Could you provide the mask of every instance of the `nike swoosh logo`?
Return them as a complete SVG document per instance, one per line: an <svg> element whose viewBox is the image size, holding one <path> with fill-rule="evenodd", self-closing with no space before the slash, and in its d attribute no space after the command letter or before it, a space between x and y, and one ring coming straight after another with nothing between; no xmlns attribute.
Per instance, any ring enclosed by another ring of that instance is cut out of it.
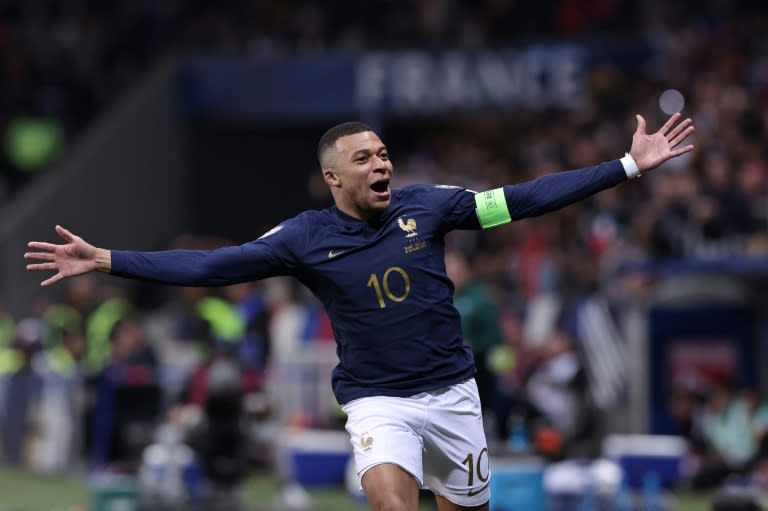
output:
<svg viewBox="0 0 768 511"><path fill-rule="evenodd" d="M474 496L480 493L487 488L490 482L487 482L486 484L477 490L476 491L470 490L467 492L467 496Z"/></svg>
<svg viewBox="0 0 768 511"><path fill-rule="evenodd" d="M345 252L346 252L346 250L342 250L335 252L333 250L329 250L328 254L328 258L333 258Z"/></svg>

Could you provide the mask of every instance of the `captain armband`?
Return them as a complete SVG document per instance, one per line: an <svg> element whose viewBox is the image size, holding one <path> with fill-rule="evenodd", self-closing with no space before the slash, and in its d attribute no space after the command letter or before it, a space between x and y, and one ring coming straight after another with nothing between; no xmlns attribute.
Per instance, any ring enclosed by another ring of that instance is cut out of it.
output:
<svg viewBox="0 0 768 511"><path fill-rule="evenodd" d="M475 194L476 210L477 216L483 229L487 229L510 222L511 218L509 213L503 188L498 188Z"/></svg>

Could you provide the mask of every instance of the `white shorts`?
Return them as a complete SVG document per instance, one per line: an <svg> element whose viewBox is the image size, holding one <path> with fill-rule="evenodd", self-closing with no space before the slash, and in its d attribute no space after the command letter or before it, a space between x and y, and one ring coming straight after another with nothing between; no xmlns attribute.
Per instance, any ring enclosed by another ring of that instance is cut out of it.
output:
<svg viewBox="0 0 768 511"><path fill-rule="evenodd" d="M356 399L341 407L348 416L346 426L353 446L357 471L360 477L373 466L385 463L396 464L411 474L422 488L428 489L454 503L463 506L477 506L486 503L490 497L489 483L491 474L477 386L473 379L434 391L421 393L407 398L379 396Z"/></svg>

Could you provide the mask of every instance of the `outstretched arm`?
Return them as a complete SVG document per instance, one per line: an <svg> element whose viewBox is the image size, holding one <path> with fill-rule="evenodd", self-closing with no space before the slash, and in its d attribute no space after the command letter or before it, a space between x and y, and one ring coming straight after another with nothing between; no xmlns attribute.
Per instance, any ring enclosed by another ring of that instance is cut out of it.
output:
<svg viewBox="0 0 768 511"><path fill-rule="evenodd" d="M32 241L28 243L28 247L39 251L25 253L24 258L43 262L29 264L25 267L30 271L51 270L58 272L49 278L41 282L41 286L48 286L66 277L73 277L94 271L111 272L111 251L96 247L57 224L55 228L58 235L65 240L66 244L55 244L44 242Z"/></svg>
<svg viewBox="0 0 768 511"><path fill-rule="evenodd" d="M670 117L658 131L652 134L646 133L646 121L641 115L636 116L638 124L634 134L630 151L624 158L581 169L554 173L526 182L483 193L476 196L481 223L483 227L491 227L510 220L540 215L563 207L586 198L600 191L642 174L658 166L668 160L693 150L693 145L675 148L695 130L690 118L680 121L680 114L676 113ZM483 214L487 217L492 217L493 221L484 221ZM504 205L506 208L498 212ZM496 211L489 215L492 210Z"/></svg>
<svg viewBox="0 0 768 511"><path fill-rule="evenodd" d="M41 286L47 286L67 277L73 277L93 271L103 271L118 276L167 284L190 286L220 286L279 275L289 274L293 268L292 254L273 236L266 241L261 239L238 246L231 246L213 250L173 250L149 252L127 251L111 251L95 247L58 225L55 230L68 243L59 245L42 242L30 242L28 246L39 251L25 253L25 258L44 262L28 264L27 270L54 270L56 274L42 282Z"/></svg>

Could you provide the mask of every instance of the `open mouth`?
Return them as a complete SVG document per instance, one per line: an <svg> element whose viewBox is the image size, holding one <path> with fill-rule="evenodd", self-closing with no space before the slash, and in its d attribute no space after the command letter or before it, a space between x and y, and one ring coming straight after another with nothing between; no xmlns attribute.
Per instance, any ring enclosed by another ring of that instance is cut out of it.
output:
<svg viewBox="0 0 768 511"><path fill-rule="evenodd" d="M372 184L370 187L375 193L380 194L387 193L389 189L389 180L382 180Z"/></svg>

